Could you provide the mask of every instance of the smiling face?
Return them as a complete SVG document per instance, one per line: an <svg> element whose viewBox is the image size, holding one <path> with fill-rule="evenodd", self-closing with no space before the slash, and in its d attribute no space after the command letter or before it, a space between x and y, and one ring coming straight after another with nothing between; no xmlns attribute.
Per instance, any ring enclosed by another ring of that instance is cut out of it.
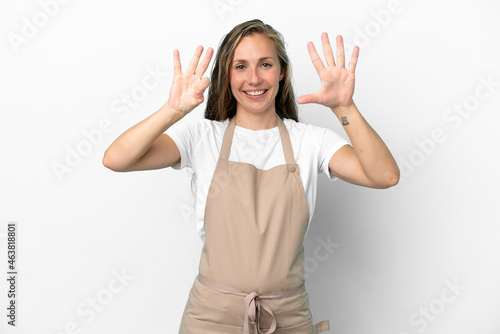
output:
<svg viewBox="0 0 500 334"><path fill-rule="evenodd" d="M275 98L279 89L279 82L284 76L284 72L280 65L276 51L272 41L268 38L260 34L254 34L242 38L235 50L234 54L233 61L230 67L230 85L232 93L237 102L237 112L262 113L275 113Z"/></svg>

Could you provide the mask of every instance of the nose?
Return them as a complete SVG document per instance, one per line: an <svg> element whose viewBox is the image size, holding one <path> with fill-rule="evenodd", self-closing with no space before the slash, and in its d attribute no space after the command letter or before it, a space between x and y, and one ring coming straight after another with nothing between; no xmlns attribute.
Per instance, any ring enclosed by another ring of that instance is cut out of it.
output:
<svg viewBox="0 0 500 334"><path fill-rule="evenodd" d="M257 85L261 83L262 79L258 71L258 68L253 68L249 73L248 79L248 83L252 85Z"/></svg>

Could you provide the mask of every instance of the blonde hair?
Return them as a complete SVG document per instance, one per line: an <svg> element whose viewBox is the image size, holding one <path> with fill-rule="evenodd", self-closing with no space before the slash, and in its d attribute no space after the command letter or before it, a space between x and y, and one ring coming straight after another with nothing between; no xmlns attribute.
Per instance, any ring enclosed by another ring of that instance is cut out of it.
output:
<svg viewBox="0 0 500 334"><path fill-rule="evenodd" d="M219 46L212 71L205 113L205 118L213 120L222 121L228 118L232 118L236 113L236 100L231 91L229 80L230 67L234 57L235 49L243 37L250 36L254 34L260 34L268 38L272 41L279 59L280 65L285 75L279 84L279 89L275 99L275 105L276 113L282 118L289 118L298 122L297 107L291 81L291 67L289 59L285 49L284 41L281 34L268 24L264 24L261 20L255 19L240 24L234 27L223 39Z"/></svg>

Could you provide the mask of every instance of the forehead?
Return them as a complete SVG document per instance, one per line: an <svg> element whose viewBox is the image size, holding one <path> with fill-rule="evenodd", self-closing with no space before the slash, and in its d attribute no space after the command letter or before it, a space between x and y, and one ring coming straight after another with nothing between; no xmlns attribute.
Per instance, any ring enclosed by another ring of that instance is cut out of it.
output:
<svg viewBox="0 0 500 334"><path fill-rule="evenodd" d="M266 57L270 57L277 60L277 54L275 46L271 39L260 34L254 34L247 36L243 37L235 49L234 56L234 60L254 60Z"/></svg>

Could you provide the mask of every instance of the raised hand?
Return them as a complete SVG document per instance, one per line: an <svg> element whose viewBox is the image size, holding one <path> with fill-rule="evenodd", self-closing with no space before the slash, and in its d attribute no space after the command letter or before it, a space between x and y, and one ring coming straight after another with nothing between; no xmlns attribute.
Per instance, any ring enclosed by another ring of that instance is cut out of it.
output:
<svg viewBox="0 0 500 334"><path fill-rule="evenodd" d="M204 101L204 92L209 85L210 81L208 77L202 77L208 67L213 53L213 48L208 48L203 60L199 63L203 50L203 46L198 46L195 53L188 66L188 68L184 74L182 72L179 53L178 49L174 50L174 77L167 104L173 110L187 114Z"/></svg>
<svg viewBox="0 0 500 334"><path fill-rule="evenodd" d="M335 64L334 55L329 40L328 35L325 31L322 35L323 50L327 65L327 67L325 67L317 52L312 42L308 42L308 48L309 54L320 78L321 82L321 87L319 92L302 96L298 98L297 102L301 104L310 103L317 103L330 108L333 110L337 108L350 108L353 104L353 99L355 76L355 68L357 63L359 52L359 47L355 47L347 70L345 67L345 59L343 41L342 36L338 35L336 40L337 44L337 55L338 65Z"/></svg>

